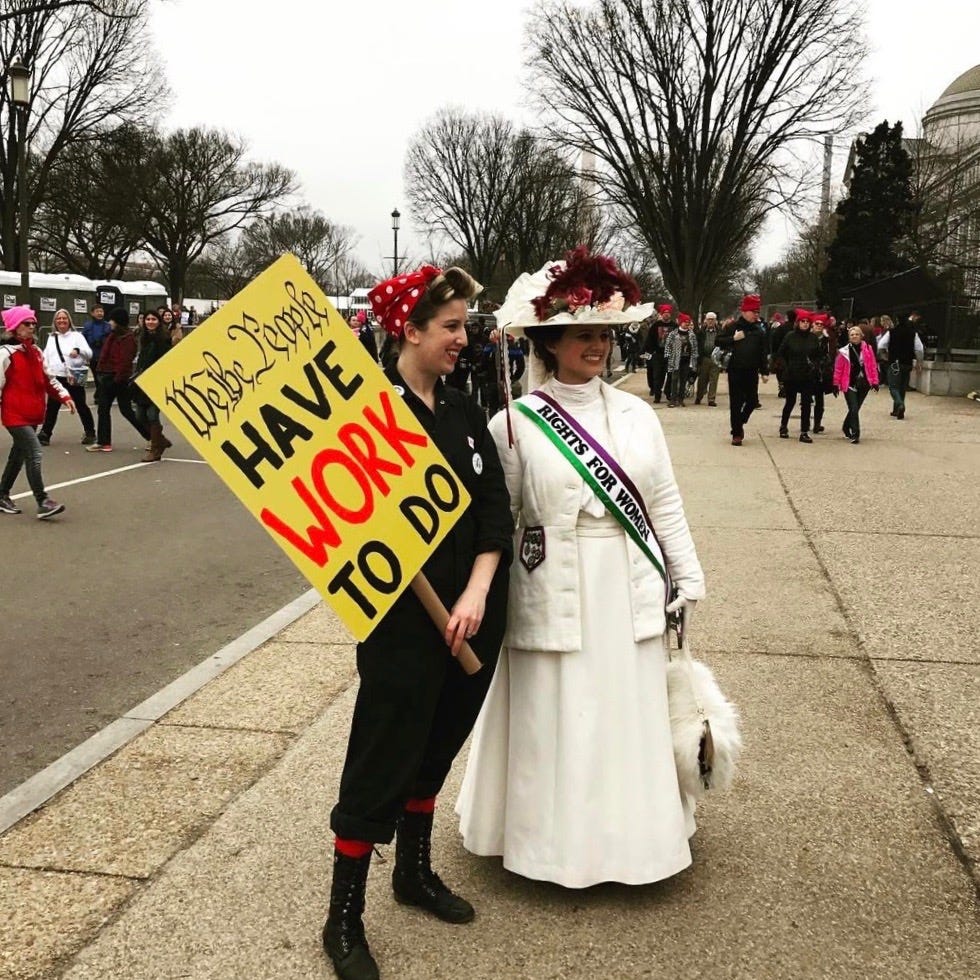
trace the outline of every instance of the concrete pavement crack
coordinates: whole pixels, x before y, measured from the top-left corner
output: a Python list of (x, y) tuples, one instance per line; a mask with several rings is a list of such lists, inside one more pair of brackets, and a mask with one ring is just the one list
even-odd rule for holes
[(297, 730), (281, 729), (269, 729), (243, 726), (181, 722), (168, 722), (163, 719), (157, 723), (159, 727), (190, 730), (217, 731), (231, 733), (263, 734), (285, 736), (291, 739), (297, 739), (302, 732)]
[(876, 660), (868, 654), (862, 637), (852, 621), (842, 596), (814, 541), (812, 533), (803, 521), (789, 488), (764, 436), (760, 434), (760, 441), (768, 456), (801, 532), (829, 588), (840, 613), (850, 632), (860, 654), (855, 660), (863, 665), (872, 684), (902, 740), (932, 805), (934, 814), (956, 857), (973, 884), (977, 897), (980, 898), (980, 869), (974, 865), (952, 820), (936, 793), (928, 764), (918, 757), (911, 733), (902, 720), (894, 703), (889, 697), (876, 670)]
[(850, 655), (831, 653), (789, 652), (762, 650), (738, 650), (704, 647), (699, 647), (701, 653), (722, 656), (730, 655), (803, 660), (811, 659), (820, 661), (833, 660), (850, 661), (867, 659), (876, 664), (897, 664), (957, 666), (974, 667), (980, 666), (976, 661), (935, 658), (928, 659), (904, 657), (871, 657), (863, 652)]
[[(980, 534), (952, 534), (936, 532), (874, 531), (847, 529), (842, 529), (835, 527), (813, 529), (837, 534), (874, 537), (876, 536), (949, 539), (958, 540), (980, 540)], [(796, 529), (787, 527), (745, 526), (734, 524), (720, 524), (716, 525), (700, 523), (693, 523), (689, 526), (693, 529), (705, 530), (740, 531), (778, 533), (790, 533)]]
[(0, 869), (37, 872), (76, 876), (101, 878), (130, 881), (139, 884), (143, 884), (149, 881), (151, 877), (93, 870), (85, 870), (77, 868), (67, 868), (54, 865), (27, 864), (0, 861)]

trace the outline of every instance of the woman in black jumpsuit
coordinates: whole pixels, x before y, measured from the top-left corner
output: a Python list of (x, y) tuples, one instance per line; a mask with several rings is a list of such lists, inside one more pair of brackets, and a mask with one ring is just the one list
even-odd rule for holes
[[(454, 759), (473, 727), (488, 688), (503, 637), (513, 528), (509, 500), (499, 460), (482, 410), (464, 394), (442, 383), (466, 343), (467, 303), (481, 288), (461, 269), (439, 270), (429, 266), (382, 283), (369, 294), (374, 311), (386, 331), (399, 340), (399, 358), (386, 374), (471, 495), (472, 502), (422, 569), (451, 615), (444, 634), (439, 632), (411, 590), (405, 591), (356, 652), (360, 681), (338, 801), (331, 814), (331, 827), (336, 835), (330, 909), (323, 933), (323, 944), (341, 980), (376, 980), (379, 972), (366, 942), (361, 916), (373, 844), (397, 840), (392, 885), (397, 901), (421, 907), (448, 923), (470, 922), (475, 912), (468, 902), (452, 893), (431, 869), (429, 855), (435, 801)], [(485, 666), (469, 676), (454, 658), (465, 637)]]

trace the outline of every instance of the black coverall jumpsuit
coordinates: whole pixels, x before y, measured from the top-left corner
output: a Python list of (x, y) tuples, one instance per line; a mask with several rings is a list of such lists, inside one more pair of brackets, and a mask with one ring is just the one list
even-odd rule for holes
[(331, 814), (331, 828), (338, 837), (376, 843), (390, 843), (406, 800), (436, 797), (458, 752), (471, 732), (490, 684), (504, 633), (508, 581), (513, 542), (513, 522), (501, 464), (482, 409), (465, 394), (440, 382), (436, 388), (434, 413), (407, 387), (394, 366), (385, 372), (468, 491), (473, 501), (422, 568), (425, 575), (449, 611), (465, 589), (477, 554), (498, 550), (503, 553), (487, 597), (484, 620), (470, 643), (484, 667), (473, 676), (466, 674), (411, 589), (406, 589), (364, 642), (357, 646), (357, 664), (360, 681), (338, 801)]

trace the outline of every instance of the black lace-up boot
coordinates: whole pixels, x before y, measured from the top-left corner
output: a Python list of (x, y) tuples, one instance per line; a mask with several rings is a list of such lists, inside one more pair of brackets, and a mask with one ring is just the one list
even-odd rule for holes
[(475, 911), (469, 903), (449, 890), (431, 867), (431, 841), (433, 814), (405, 811), (399, 821), (396, 840), (396, 862), (392, 878), (392, 885), (396, 899), (401, 903), (423, 908), (444, 921), (456, 924), (468, 923), (474, 919)]
[(337, 975), (342, 980), (379, 980), (379, 972), (366, 940), (362, 919), (365, 903), (365, 890), (372, 853), (359, 858), (352, 858), (335, 851), (333, 876), (329, 912), (322, 934), (323, 945), (333, 964)]

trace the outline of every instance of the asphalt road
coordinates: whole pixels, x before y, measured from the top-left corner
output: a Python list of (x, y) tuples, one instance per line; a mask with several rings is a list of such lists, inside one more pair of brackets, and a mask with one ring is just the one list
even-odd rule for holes
[[(174, 445), (161, 463), (138, 466), (144, 447), (139, 435), (114, 411), (114, 453), (90, 455), (80, 445), (81, 427), (77, 419), (62, 411), (44, 458), (44, 479), (51, 495), (66, 506), (66, 512), (48, 523), (36, 519), (34, 501), (23, 473), (12, 491), (22, 515), (0, 515), (0, 710), (0, 797), (305, 591), (309, 585), (275, 543), (171, 426), (165, 428)], [(0, 467), (6, 459), (10, 438), (0, 429)], [(54, 486), (99, 474), (107, 476), (52, 490)], [(612, 358), (616, 378), (621, 374), (619, 347)]]
[[(53, 490), (54, 485), (135, 465), (143, 454), (141, 440), (122, 418), (114, 417), (115, 452), (89, 455), (80, 444), (81, 426), (63, 411), (44, 459), (44, 478), (52, 496), (67, 506), (64, 514), (52, 521), (37, 521), (32, 496), (18, 500), (22, 515), (0, 515), (0, 793), (1, 796), (309, 588), (293, 564), (205, 464), (193, 461), (197, 455), (167, 426), (174, 447), (163, 461)], [(0, 429), (0, 465), (6, 458), (10, 439)], [(29, 490), (23, 473), (13, 489), (14, 496)]]

